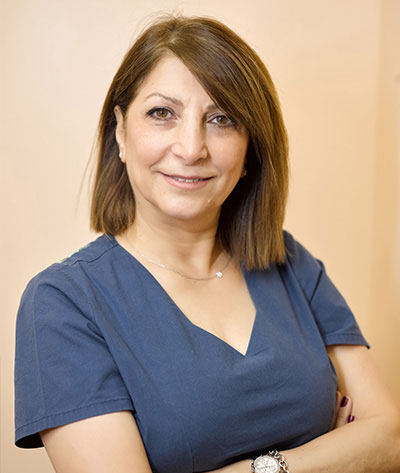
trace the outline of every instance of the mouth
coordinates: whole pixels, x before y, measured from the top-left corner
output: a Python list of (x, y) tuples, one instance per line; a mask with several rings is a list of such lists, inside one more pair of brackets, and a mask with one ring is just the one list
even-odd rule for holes
[(161, 173), (166, 180), (172, 184), (176, 183), (175, 184), (180, 187), (188, 189), (196, 189), (201, 187), (207, 183), (208, 181), (212, 179), (212, 176), (206, 177), (195, 175), (190, 176), (178, 175), (172, 175), (164, 173)]
[(210, 177), (192, 176), (173, 175), (162, 173), (165, 177), (171, 178), (179, 182), (186, 182), (188, 183), (197, 182), (210, 180), (212, 178), (210, 175)]

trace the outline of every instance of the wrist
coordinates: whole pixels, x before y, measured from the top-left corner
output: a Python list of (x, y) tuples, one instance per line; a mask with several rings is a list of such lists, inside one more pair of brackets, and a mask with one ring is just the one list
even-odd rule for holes
[(250, 473), (289, 473), (289, 469), (288, 464), (284, 456), (276, 450), (271, 450), (267, 454), (259, 456), (252, 461), (250, 467)]

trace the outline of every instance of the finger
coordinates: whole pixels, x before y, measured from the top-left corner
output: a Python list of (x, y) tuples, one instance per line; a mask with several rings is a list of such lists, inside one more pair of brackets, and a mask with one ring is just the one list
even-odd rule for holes
[(341, 400), (340, 405), (338, 412), (336, 421), (334, 429), (342, 426), (348, 423), (349, 419), (351, 419), (352, 412), (353, 404), (352, 399), (347, 396), (343, 396)]
[(338, 412), (339, 410), (342, 397), (343, 397), (340, 391), (336, 391), (336, 403), (334, 412), (329, 430), (331, 430), (335, 428), (337, 419)]

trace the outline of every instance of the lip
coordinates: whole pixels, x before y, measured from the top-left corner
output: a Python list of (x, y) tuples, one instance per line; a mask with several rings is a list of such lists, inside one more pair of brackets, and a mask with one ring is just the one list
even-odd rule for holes
[[(202, 188), (207, 185), (207, 184), (212, 178), (212, 176), (206, 176), (208, 177), (196, 175), (187, 176), (178, 174), (169, 175), (162, 172), (160, 173), (166, 182), (173, 186), (181, 189), (190, 190), (197, 190)], [(178, 179), (194, 180), (191, 182), (183, 181)], [(199, 178), (201, 180), (195, 180)]]

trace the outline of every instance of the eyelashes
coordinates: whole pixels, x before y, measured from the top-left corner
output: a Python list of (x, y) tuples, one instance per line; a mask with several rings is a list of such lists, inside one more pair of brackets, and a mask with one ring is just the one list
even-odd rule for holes
[(217, 122), (213, 122), (217, 125), (221, 127), (232, 127), (236, 128), (237, 126), (237, 122), (232, 118), (224, 114), (220, 114), (215, 116), (212, 118), (212, 121), (217, 120)]
[(156, 120), (159, 120), (164, 121), (170, 118), (172, 118), (172, 113), (168, 108), (164, 107), (155, 107), (151, 109), (145, 114)]
[[(213, 115), (207, 119), (207, 123), (210, 123), (217, 126), (219, 128), (237, 128), (238, 124), (236, 120), (223, 113), (219, 113)], [(167, 121), (174, 118), (174, 111), (166, 107), (154, 107), (147, 111), (146, 115), (155, 120), (160, 122)]]

